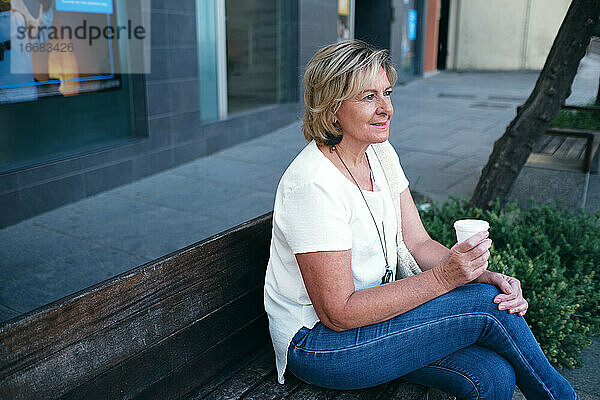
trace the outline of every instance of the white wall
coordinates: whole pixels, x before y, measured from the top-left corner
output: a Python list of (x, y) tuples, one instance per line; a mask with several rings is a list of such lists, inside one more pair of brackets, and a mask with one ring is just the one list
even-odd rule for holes
[(449, 51), (448, 68), (460, 70), (500, 70), (541, 69), (569, 5), (572, 0), (453, 0), (451, 5), (449, 35)]
[(571, 2), (571, 0), (532, 0), (529, 29), (527, 40), (527, 51), (525, 69), (540, 69), (544, 66), (545, 61)]

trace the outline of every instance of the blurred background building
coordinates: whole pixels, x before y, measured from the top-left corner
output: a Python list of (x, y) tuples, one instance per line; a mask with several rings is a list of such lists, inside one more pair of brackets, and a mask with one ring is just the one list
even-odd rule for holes
[[(5, 66), (18, 53), (3, 46), (0, 61), (0, 228), (98, 193), (134, 181), (272, 131), (297, 119), (301, 112), (303, 66), (321, 45), (354, 37), (388, 49), (399, 72), (399, 84), (444, 69), (478, 69), (501, 70), (540, 69), (568, 7), (570, 0), (295, 0), (191, 0), (177, 1), (151, 0), (149, 12), (151, 70), (150, 74), (84, 74), (76, 69), (93, 55), (72, 54), (58, 62), (51, 57), (29, 61), (46, 66), (44, 71), (34, 70), (26, 82), (15, 78)], [(63, 22), (74, 16), (73, 11), (61, 7), (62, 1), (20, 0), (0, 10), (2, 43), (18, 44), (9, 31), (10, 19)], [(89, 17), (124, 22), (137, 3), (115, 0), (112, 9), (89, 11)], [(110, 48), (97, 59), (126, 63), (131, 50)], [(17, 3), (22, 11), (13, 11)]]

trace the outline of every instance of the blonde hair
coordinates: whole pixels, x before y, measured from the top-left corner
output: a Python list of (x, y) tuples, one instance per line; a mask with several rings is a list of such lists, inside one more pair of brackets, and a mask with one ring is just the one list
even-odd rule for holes
[(370, 83), (374, 80), (380, 68), (384, 69), (391, 86), (397, 81), (397, 74), (390, 60), (388, 50), (383, 49), (377, 50), (361, 40), (347, 40), (325, 46), (318, 50), (308, 63), (304, 78), (305, 91), (304, 96), (305, 109), (303, 117), (302, 131), (307, 141), (314, 140), (318, 143), (322, 144), (326, 143), (328, 133), (336, 137), (342, 134), (334, 125), (331, 117), (337, 112), (343, 101), (354, 97), (365, 90)]

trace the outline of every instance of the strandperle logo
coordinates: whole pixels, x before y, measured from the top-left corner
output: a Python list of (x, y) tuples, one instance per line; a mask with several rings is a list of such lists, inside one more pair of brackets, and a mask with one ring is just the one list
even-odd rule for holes
[(146, 29), (140, 25), (134, 25), (130, 19), (126, 25), (108, 26), (101, 27), (93, 25), (88, 25), (87, 20), (83, 20), (82, 24), (75, 27), (67, 26), (41, 26), (37, 27), (31, 26), (21, 26), (17, 27), (17, 38), (21, 40), (27, 38), (31, 40), (45, 38), (52, 40), (73, 40), (73, 38), (81, 40), (87, 40), (90, 47), (94, 41), (102, 38), (108, 40), (117, 39), (115, 40), (127, 39), (131, 40), (133, 39), (142, 40), (146, 39)]

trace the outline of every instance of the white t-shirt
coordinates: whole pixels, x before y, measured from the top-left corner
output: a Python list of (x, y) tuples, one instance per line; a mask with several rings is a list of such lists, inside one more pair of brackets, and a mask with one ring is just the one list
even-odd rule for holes
[[(312, 328), (319, 321), (306, 290), (295, 255), (298, 253), (352, 249), (351, 266), (355, 290), (362, 289), (379, 285), (385, 272), (385, 260), (379, 236), (370, 213), (355, 183), (351, 181), (328, 159), (321, 152), (312, 140), (293, 161), (282, 176), (276, 192), (273, 217), (273, 228), (264, 291), (265, 308), (269, 318), (269, 328), (274, 348), (279, 382), (283, 384), (289, 344), (296, 332), (303, 327)], [(383, 170), (371, 146), (366, 152), (372, 171), (373, 191), (362, 190), (377, 224), (381, 235), (385, 229), (385, 244), (391, 269), (395, 271), (396, 263), (396, 244), (397, 224), (395, 210)], [(400, 193), (408, 187), (408, 182), (398, 163)]]

